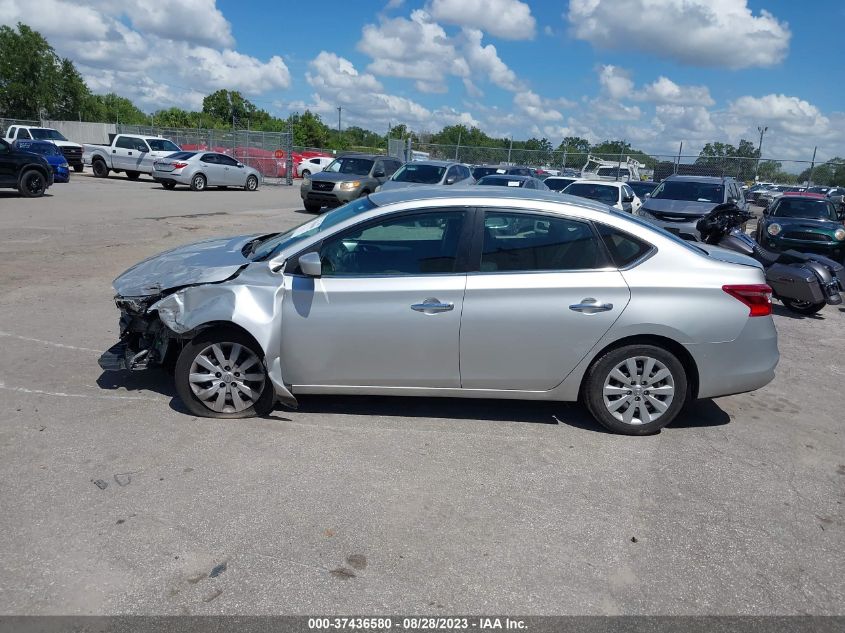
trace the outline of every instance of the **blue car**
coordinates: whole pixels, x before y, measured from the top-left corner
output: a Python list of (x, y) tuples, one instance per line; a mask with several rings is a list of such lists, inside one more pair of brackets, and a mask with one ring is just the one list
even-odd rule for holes
[(68, 163), (61, 151), (54, 143), (48, 141), (28, 140), (18, 140), (13, 144), (17, 149), (42, 155), (50, 165), (53, 171), (54, 178), (54, 182), (59, 183), (68, 183), (70, 180), (70, 171)]

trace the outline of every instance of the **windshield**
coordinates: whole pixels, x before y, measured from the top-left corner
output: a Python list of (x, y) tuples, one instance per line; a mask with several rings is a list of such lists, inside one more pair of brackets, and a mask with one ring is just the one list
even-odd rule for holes
[(831, 220), (837, 220), (837, 214), (833, 204), (826, 200), (797, 199), (793, 198), (781, 197), (771, 215), (778, 217), (784, 217), (808, 219)]
[(492, 185), (514, 187), (523, 187), (526, 181), (521, 179), (514, 178), (510, 178), (506, 176), (500, 176), (486, 176), (477, 181), (476, 185)]
[(374, 161), (369, 159), (353, 157), (340, 157), (328, 165), (324, 170), (325, 172), (338, 173), (357, 175), (368, 175), (373, 165)]
[(45, 140), (52, 140), (67, 141), (67, 139), (60, 133), (56, 130), (47, 128), (30, 128), (30, 133), (34, 139)]
[(16, 145), (21, 150), (35, 153), (46, 156), (62, 156), (62, 152), (57, 146), (50, 142), (30, 141), (18, 141)]
[(627, 184), (635, 191), (638, 196), (642, 197), (644, 194), (648, 193), (650, 194), (654, 189), (656, 185), (651, 182), (642, 182), (632, 181)]
[(253, 247), (252, 260), (257, 261), (264, 260), (296, 243), (304, 239), (309, 238), (356, 215), (366, 212), (377, 207), (368, 197), (358, 199), (327, 213), (323, 214), (285, 232), (271, 236)]
[(472, 175), (476, 180), (480, 180), (482, 178), (488, 175), (498, 173), (503, 173), (504, 170), (499, 171), (499, 168), (493, 167), (477, 167), (472, 170)]
[(436, 184), (440, 182), (447, 167), (423, 164), (406, 163), (396, 172), (391, 179), (398, 182), (404, 182), (426, 184)]
[(160, 151), (177, 152), (181, 149), (174, 143), (168, 139), (148, 138), (146, 140), (152, 151)]
[(609, 186), (575, 182), (564, 189), (563, 193), (573, 195), (598, 201), (606, 204), (613, 205), (617, 203), (619, 195), (616, 187)]
[(545, 184), (546, 184), (548, 188), (554, 191), (561, 191), (576, 180), (571, 178), (567, 179), (567, 178), (550, 177), (543, 180)]
[(720, 203), (724, 202), (723, 193), (724, 190), (722, 184), (704, 182), (688, 181), (665, 181), (654, 190), (650, 197), (653, 199), (667, 199), (672, 200)]

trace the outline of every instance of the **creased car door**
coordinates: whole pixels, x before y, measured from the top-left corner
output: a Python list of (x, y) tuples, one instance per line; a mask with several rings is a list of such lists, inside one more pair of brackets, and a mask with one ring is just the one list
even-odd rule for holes
[(544, 391), (556, 387), (606, 332), (620, 315), (630, 299), (630, 291), (619, 271), (607, 267), (598, 240), (587, 223), (564, 218), (506, 211), (488, 212), (485, 222), (483, 251), (478, 272), (468, 273), (460, 340), (461, 384), (463, 388)]
[(294, 268), (284, 277), (290, 300), (284, 301), (282, 347), (287, 380), (296, 385), (312, 385), (459, 388), (459, 335), (466, 274), (455, 271), (459, 242), (467, 225), (465, 211), (443, 209), (423, 214), (394, 216), (361, 229), (353, 229), (325, 241), (319, 250), (323, 266), (322, 278), (305, 277)]

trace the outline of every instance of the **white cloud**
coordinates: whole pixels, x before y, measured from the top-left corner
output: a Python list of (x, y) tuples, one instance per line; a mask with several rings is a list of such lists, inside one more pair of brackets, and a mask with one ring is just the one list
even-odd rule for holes
[(435, 20), (448, 24), (453, 24), (481, 30), (498, 37), (515, 40), (532, 39), (535, 33), (536, 22), (528, 5), (518, 0), (431, 0), (428, 5), (428, 10)]
[(611, 65), (604, 65), (599, 70), (599, 80), (602, 90), (609, 96), (614, 99), (628, 98), (632, 95), (634, 87), (634, 83), (630, 76), (629, 72), (619, 67)]
[(764, 9), (756, 16), (747, 6), (747, 0), (571, 0), (566, 15), (575, 37), (589, 42), (599, 49), (637, 50), (692, 65), (737, 68), (774, 65), (782, 61), (787, 54), (791, 35), (788, 24), (780, 21)]
[[(257, 95), (270, 90), (288, 88), (291, 82), (289, 69), (281, 57), (275, 55), (265, 62), (234, 50), (230, 26), (212, 0), (181, 0), (178, 5), (154, 5), (137, 0), (127, 3), (112, 3), (101, 0), (41, 0), (38, 11), (32, 11), (31, 2), (24, 0), (1, 0), (0, 5), (0, 24), (15, 25), (19, 20), (39, 31), (62, 56), (67, 56), (78, 64), (83, 76), (95, 92), (113, 91), (137, 101), (140, 106), (149, 109), (174, 106), (193, 107), (199, 106), (198, 95), (222, 88), (241, 91), (249, 95)], [(133, 27), (125, 25), (124, 18), (129, 20)]]
[(530, 90), (517, 93), (514, 97), (513, 102), (518, 112), (526, 116), (530, 121), (535, 122), (559, 121), (563, 119), (563, 115), (559, 112), (558, 108), (567, 107), (574, 105), (564, 99), (553, 100), (544, 98)]
[(524, 88), (523, 82), (519, 80), (515, 72), (506, 65), (498, 55), (496, 48), (492, 44), (482, 45), (483, 32), (476, 29), (464, 29), (463, 33), (465, 41), (463, 49), (467, 62), (473, 71), (483, 73), (491, 83), (509, 91), (518, 91)]
[(661, 76), (656, 80), (637, 91), (635, 98), (660, 104), (711, 106), (715, 103), (710, 94), (709, 89), (705, 86), (680, 86), (666, 77)]
[(808, 102), (797, 97), (780, 94), (770, 94), (762, 97), (743, 96), (730, 103), (728, 113), (742, 120), (756, 121), (789, 133), (809, 135), (824, 133), (830, 129), (830, 120), (820, 112), (818, 108)]

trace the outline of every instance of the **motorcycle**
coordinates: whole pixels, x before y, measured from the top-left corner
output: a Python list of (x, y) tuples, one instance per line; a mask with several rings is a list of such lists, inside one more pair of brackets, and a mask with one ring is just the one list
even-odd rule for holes
[(773, 289), (773, 296), (781, 301), (789, 310), (804, 315), (814, 315), (826, 305), (838, 305), (843, 302), (842, 295), (845, 290), (845, 267), (832, 259), (819, 255), (802, 253), (792, 250), (777, 252), (766, 250), (742, 229), (745, 223), (755, 217), (732, 203), (720, 204), (698, 221), (696, 226), (704, 242), (749, 256), (763, 265), (768, 285)]

